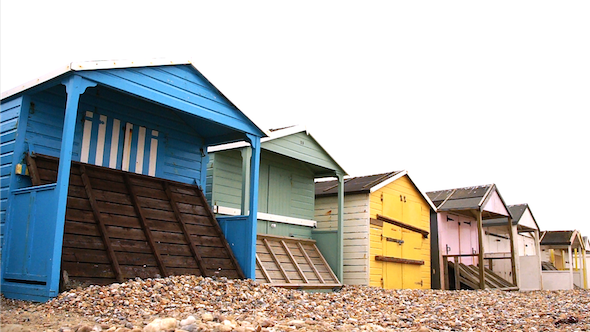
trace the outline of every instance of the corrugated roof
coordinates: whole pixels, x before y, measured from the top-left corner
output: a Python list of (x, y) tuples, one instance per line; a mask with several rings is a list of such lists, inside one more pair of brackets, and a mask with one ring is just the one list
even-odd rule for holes
[[(345, 194), (370, 192), (371, 188), (405, 171), (395, 171), (393, 172), (383, 173), (379, 174), (349, 178), (344, 180), (344, 190)], [(328, 181), (316, 182), (315, 187), (315, 191), (316, 197), (330, 196), (338, 194), (338, 180)]]
[(486, 195), (493, 185), (489, 185), (477, 186), (460, 188), (435, 191), (426, 193), (438, 210), (463, 210), (478, 209), (479, 205), (486, 196)]

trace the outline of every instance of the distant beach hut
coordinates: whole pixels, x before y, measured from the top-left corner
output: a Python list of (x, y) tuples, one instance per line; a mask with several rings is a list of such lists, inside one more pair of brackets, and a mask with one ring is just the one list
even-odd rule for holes
[(565, 231), (544, 231), (541, 236), (541, 245), (543, 265), (543, 289), (548, 290), (564, 290), (573, 289), (576, 287), (588, 289), (588, 276), (586, 260), (581, 258), (586, 256), (586, 249), (580, 232), (576, 230), (567, 230)]

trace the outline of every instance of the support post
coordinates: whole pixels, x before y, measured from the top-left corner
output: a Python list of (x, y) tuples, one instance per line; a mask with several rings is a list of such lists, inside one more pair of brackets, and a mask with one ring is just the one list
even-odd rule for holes
[(60, 155), (56, 188), (56, 210), (57, 208), (55, 231), (53, 235), (53, 251), (51, 255), (50, 269), (48, 284), (50, 292), (54, 291), (57, 293), (59, 289), (60, 268), (62, 251), (62, 246), (64, 231), (68, 189), (70, 176), (73, 145), (77, 114), (80, 97), (88, 87), (96, 86), (96, 84), (76, 75), (72, 75), (62, 82), (66, 88), (67, 95), (60, 151)]
[(258, 203), (259, 181), (260, 159), (261, 150), (260, 143), (260, 137), (248, 135), (252, 149), (251, 149), (250, 172), (249, 200), (248, 229), (248, 234), (244, 234), (250, 242), (248, 255), (249, 261), (248, 266), (243, 267), (244, 273), (246, 277), (255, 280), (256, 252), (257, 230), (257, 217)]
[(248, 196), (250, 185), (250, 172), (251, 166), (250, 168), (252, 153), (252, 147), (245, 147), (241, 149), (242, 163), (242, 188), (241, 211), (241, 215), (248, 215), (249, 199), (249, 194)]
[(540, 239), (539, 230), (535, 228), (533, 235), (534, 236), (535, 250), (538, 260), (539, 271), (538, 272), (540, 276), (540, 290), (543, 290), (543, 286), (542, 267), (541, 251), (540, 244)]
[(514, 241), (515, 239), (514, 233), (514, 229), (512, 225), (512, 220), (510, 216), (507, 217), (508, 224), (508, 228), (510, 245), (511, 259), (511, 263), (512, 281), (515, 286), (518, 286), (517, 265), (516, 259), (517, 259)]
[(480, 279), (479, 282), (480, 289), (485, 290), (485, 278), (484, 255), (484, 235), (482, 217), (482, 208), (480, 207), (477, 213), (478, 240), (479, 250), (478, 260), (479, 276)]
[(583, 287), (584, 289), (588, 289), (588, 280), (587, 265), (586, 252), (585, 248), (583, 248), (581, 249), (582, 257), (582, 267), (583, 271), (582, 275), (583, 279)]
[[(573, 290), (574, 286), (573, 269), (573, 261), (572, 248), (571, 243), (567, 248), (569, 264), (570, 284)], [(564, 266), (565, 264), (565, 258), (564, 260)]]
[(344, 222), (344, 179), (343, 174), (337, 172), (338, 184), (338, 229), (337, 244), (338, 250), (337, 269), (336, 274), (340, 282), (343, 282), (343, 240), (344, 236), (343, 232)]

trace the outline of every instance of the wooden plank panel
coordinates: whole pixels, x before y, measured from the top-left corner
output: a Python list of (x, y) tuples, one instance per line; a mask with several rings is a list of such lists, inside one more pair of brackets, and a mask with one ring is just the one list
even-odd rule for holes
[(99, 208), (96, 201), (93, 196), (92, 188), (88, 179), (85, 173), (85, 169), (83, 165), (79, 165), (79, 169), (81, 173), (81, 178), (84, 184), (86, 191), (87, 196), (89, 197), (88, 201), (91, 206), (95, 221), (98, 227), (98, 230), (104, 243), (104, 245), (116, 279), (121, 282), (123, 281), (122, 272), (111, 244), (108, 233), (105, 226), (101, 216)]
[[(242, 276), (236, 261), (202, 193), (197, 187), (149, 177), (132, 175), (128, 173), (74, 162), (72, 170), (64, 240), (64, 261), (76, 262), (75, 266), (66, 266), (78, 274), (77, 278), (90, 280), (113, 281), (115, 275), (108, 276), (104, 270), (106, 251), (105, 245), (96, 229), (97, 225), (83, 178), (90, 183), (91, 191), (110, 241), (111, 248), (120, 262), (121, 273), (126, 277), (150, 277), (163, 275), (143, 228), (147, 226), (154, 237), (161, 241), (155, 245), (165, 263), (171, 265), (171, 270), (167, 273), (180, 274), (192, 274), (200, 273), (190, 249), (198, 249), (202, 256), (205, 273), (234, 278)], [(56, 181), (57, 159), (39, 157), (35, 161), (44, 168), (40, 175), (44, 172), (45, 178)], [(170, 183), (171, 197), (178, 200), (179, 218), (176, 218), (168, 196), (164, 191), (164, 183)], [(98, 268), (83, 271), (75, 271), (82, 268), (80, 264), (95, 264)], [(183, 231), (178, 219), (184, 221), (189, 240), (183, 239)], [(129, 190), (128, 185), (122, 182), (125, 177), (129, 177), (133, 188)], [(132, 197), (136, 186), (141, 187)], [(138, 213), (135, 206), (139, 206), (142, 213)]]

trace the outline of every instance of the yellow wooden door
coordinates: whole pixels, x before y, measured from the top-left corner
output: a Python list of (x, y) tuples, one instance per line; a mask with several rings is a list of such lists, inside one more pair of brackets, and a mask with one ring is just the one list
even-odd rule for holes
[[(402, 232), (402, 238), (404, 242), (402, 246), (402, 258), (417, 261), (423, 260), (422, 255), (422, 234), (403, 229)], [(402, 283), (402, 287), (406, 289), (417, 289), (422, 288), (423, 284), (421, 273), (422, 265), (410, 264), (403, 264), (402, 272), (403, 278)]]
[(403, 221), (403, 213), (404, 207), (403, 196), (396, 191), (393, 191), (393, 194), (387, 193), (383, 193), (383, 215), (389, 218), (399, 221)]
[[(384, 251), (383, 255), (387, 257), (402, 257), (402, 244), (398, 243), (402, 240), (402, 231), (400, 227), (384, 222), (383, 225), (383, 238), (382, 240)], [(398, 289), (402, 288), (402, 263), (386, 262), (383, 265), (383, 287), (386, 289)]]

